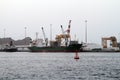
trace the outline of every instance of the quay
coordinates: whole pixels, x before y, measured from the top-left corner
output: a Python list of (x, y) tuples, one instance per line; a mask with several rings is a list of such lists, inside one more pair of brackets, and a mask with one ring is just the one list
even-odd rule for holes
[(18, 50), (18, 52), (30, 52), (29, 48), (28, 50), (29, 45), (17, 45), (16, 47)]

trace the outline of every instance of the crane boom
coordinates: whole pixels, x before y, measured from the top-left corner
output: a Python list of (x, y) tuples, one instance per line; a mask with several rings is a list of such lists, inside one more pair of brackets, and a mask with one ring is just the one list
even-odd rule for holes
[(66, 37), (67, 35), (66, 36), (65, 32), (61, 24), (62, 35), (63, 34), (65, 41), (65, 46), (69, 45), (68, 44), (68, 38)]
[(69, 23), (67, 31), (68, 35), (70, 33), (71, 21), (70, 19), (69, 22)]
[(42, 29), (43, 34), (46, 46), (48, 45), (48, 37), (47, 39), (43, 28), (42, 26), (41, 30)]
[(41, 28), (43, 33), (44, 39), (44, 41), (46, 37), (45, 34), (43, 27)]
[(63, 28), (61, 24), (62, 35), (63, 34), (65, 33)]

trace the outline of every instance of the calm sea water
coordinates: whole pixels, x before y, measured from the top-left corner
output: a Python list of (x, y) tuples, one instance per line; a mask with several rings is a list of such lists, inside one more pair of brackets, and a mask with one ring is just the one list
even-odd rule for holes
[(74, 60), (74, 53), (34, 53), (24, 52), (6, 53), (0, 52), (0, 80), (120, 80), (120, 53), (79, 53), (80, 60)]

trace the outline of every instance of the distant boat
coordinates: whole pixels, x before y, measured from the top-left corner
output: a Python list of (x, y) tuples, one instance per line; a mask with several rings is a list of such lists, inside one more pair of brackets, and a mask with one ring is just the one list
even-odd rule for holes
[(11, 42), (7, 45), (5, 47), (2, 51), (9, 52), (15, 52), (19, 50), (13, 45), (13, 41), (9, 41)]
[(14, 52), (18, 51), (17, 48), (4, 48), (3, 51), (8, 52)]

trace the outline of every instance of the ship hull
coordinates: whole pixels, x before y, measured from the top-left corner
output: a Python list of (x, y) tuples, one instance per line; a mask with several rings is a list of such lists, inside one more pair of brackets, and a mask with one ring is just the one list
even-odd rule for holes
[(37, 46), (27, 47), (29, 48), (31, 52), (73, 52), (80, 51), (80, 49), (82, 46), (82, 44), (73, 44), (75, 45), (70, 45), (66, 47), (65, 46), (57, 47), (49, 47), (51, 46), (45, 47), (35, 47)]
[(10, 49), (5, 48), (7, 49), (3, 49), (3, 51), (8, 52), (17, 52), (18, 51), (17, 48), (8, 48)]

